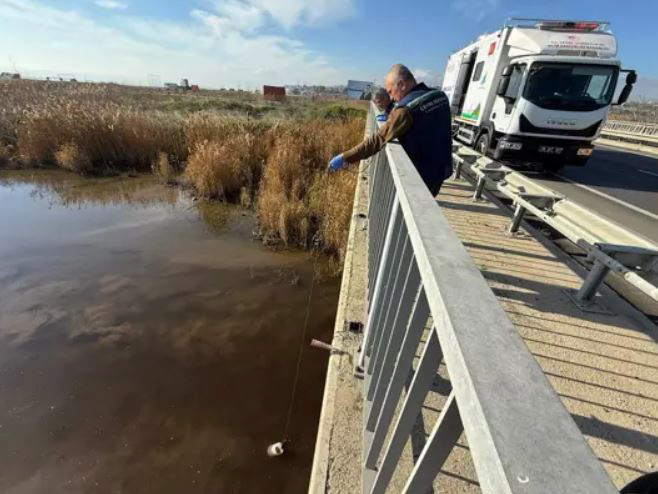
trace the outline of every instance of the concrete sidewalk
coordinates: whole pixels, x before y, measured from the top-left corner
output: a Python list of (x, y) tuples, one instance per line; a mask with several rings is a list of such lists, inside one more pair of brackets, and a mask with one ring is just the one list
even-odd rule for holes
[[(443, 211), (561, 399), (617, 486), (621, 487), (643, 473), (658, 469), (658, 335), (655, 327), (648, 331), (628, 316), (583, 312), (570, 301), (564, 290), (577, 288), (582, 281), (558, 249), (524, 231), (514, 237), (506, 234), (510, 217), (490, 202), (472, 202), (472, 185), (462, 181), (447, 181), (438, 199)], [(310, 492), (360, 493), (362, 429), (362, 382), (352, 376), (353, 364), (351, 355), (331, 357)], [(334, 345), (350, 352), (357, 350), (358, 338), (343, 329), (343, 321), (358, 320), (365, 322), (366, 251), (367, 233), (364, 220), (358, 218), (358, 213), (367, 210), (366, 180), (359, 180), (353, 221), (334, 341)], [(450, 389), (449, 379), (442, 365), (415, 431), (388, 492), (400, 492), (403, 479), (409, 472), (415, 455), (430, 432)], [(479, 492), (477, 478), (471, 461), (466, 438), (462, 436), (434, 485), (438, 492)], [(492, 360), (505, 357), (492, 354)]]

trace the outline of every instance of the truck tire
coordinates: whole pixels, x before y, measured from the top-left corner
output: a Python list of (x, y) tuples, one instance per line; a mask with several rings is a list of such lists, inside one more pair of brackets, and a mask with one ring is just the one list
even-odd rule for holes
[(475, 146), (475, 150), (482, 154), (486, 157), (489, 150), (490, 142), (489, 133), (482, 133), (478, 139)]
[(556, 173), (560, 171), (565, 165), (565, 163), (561, 162), (556, 162), (552, 163), (543, 163), (543, 167), (544, 171), (552, 173)]
[(621, 494), (654, 494), (658, 493), (658, 471), (656, 471), (645, 475), (633, 481), (621, 490)]

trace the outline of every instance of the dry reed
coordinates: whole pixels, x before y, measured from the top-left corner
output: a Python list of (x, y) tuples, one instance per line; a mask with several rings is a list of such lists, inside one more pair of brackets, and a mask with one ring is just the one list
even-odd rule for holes
[[(335, 201), (344, 200), (350, 210), (355, 182), (352, 172), (347, 171), (336, 174), (327, 174), (325, 167), (330, 157), (340, 150), (355, 143), (362, 134), (363, 122), (359, 119), (341, 122), (311, 121), (281, 129), (268, 156), (259, 190), (257, 210), (259, 222), (264, 236), (270, 240), (278, 239), (287, 246), (315, 247), (332, 254), (340, 255), (344, 248), (349, 221), (349, 210), (346, 215), (343, 207), (330, 205)], [(337, 214), (332, 219), (326, 218), (324, 214)]]
[[(316, 118), (271, 120), (210, 111), (191, 112), (158, 110), (160, 104), (144, 103), (159, 96), (133, 90), (129, 92), (112, 85), (44, 83), (0, 84), (0, 96), (5, 103), (0, 110), (0, 166), (11, 161), (27, 166), (54, 165), (83, 174), (103, 174), (126, 170), (151, 170), (166, 182), (171, 182), (179, 170), (184, 169), (183, 178), (203, 196), (255, 207), (262, 233), (267, 239), (290, 247), (317, 248), (340, 260), (346, 240), (355, 180), (355, 173), (348, 171), (327, 175), (325, 166), (332, 156), (356, 143), (363, 134), (363, 119), (358, 117), (360, 110), (353, 108), (343, 111), (321, 107), (307, 111)], [(256, 104), (252, 94), (250, 105)]]

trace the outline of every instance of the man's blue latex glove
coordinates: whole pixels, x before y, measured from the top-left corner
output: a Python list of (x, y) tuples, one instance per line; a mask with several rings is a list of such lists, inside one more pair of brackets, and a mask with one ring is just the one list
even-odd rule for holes
[(376, 116), (376, 120), (380, 122), (384, 122), (388, 120), (387, 119), (388, 115), (385, 113), (383, 113)]
[(340, 154), (331, 159), (331, 160), (328, 165), (328, 171), (337, 171), (341, 169), (345, 164), (342, 154)]

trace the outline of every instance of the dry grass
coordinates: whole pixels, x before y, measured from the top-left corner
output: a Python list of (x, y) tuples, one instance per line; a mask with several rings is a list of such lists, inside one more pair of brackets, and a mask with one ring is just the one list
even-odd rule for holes
[[(339, 123), (335, 122), (314, 121), (290, 126), (280, 131), (268, 156), (259, 190), (257, 212), (263, 234), (269, 239), (279, 239), (287, 246), (316, 247), (330, 253), (339, 255), (344, 249), (355, 183), (354, 172), (347, 171), (336, 174), (326, 174), (325, 167), (330, 157), (340, 150), (357, 142), (363, 131), (363, 122), (359, 119)], [(340, 206), (330, 204), (340, 200), (346, 201), (346, 205)], [(328, 219), (325, 214), (338, 214)]]
[[(113, 85), (34, 83), (0, 84), (0, 165), (13, 161), (27, 167), (52, 165), (83, 174), (105, 175), (123, 171), (152, 171), (167, 183), (174, 181), (181, 170), (185, 181), (194, 187), (200, 196), (255, 207), (263, 235), (267, 240), (291, 247), (318, 248), (339, 260), (347, 237), (355, 178), (349, 171), (327, 175), (324, 168), (332, 156), (356, 143), (363, 134), (363, 110), (358, 107), (308, 103), (275, 107), (278, 113), (290, 115), (282, 119), (252, 117), (264, 112), (269, 103), (256, 113), (254, 108), (261, 103), (252, 93), (244, 101), (211, 97), (177, 96), (154, 92), (142, 92)], [(213, 108), (194, 112), (185, 110), (192, 102), (194, 107)], [(245, 115), (235, 114), (241, 106), (249, 106)], [(157, 98), (168, 97), (166, 106)], [(215, 108), (230, 108), (228, 114)], [(177, 109), (163, 112), (165, 106)]]
[(329, 175), (317, 175), (310, 194), (310, 209), (318, 220), (318, 242), (324, 247), (325, 252), (339, 259), (342, 265), (344, 258), (352, 212), (354, 192), (358, 175), (354, 169)]
[(62, 144), (55, 153), (55, 162), (61, 167), (79, 173), (85, 173), (91, 171), (91, 162), (85, 151), (81, 149), (75, 142)]
[(28, 165), (35, 166), (57, 162), (55, 154), (64, 146), (74, 146), (88, 158), (89, 170), (101, 173), (111, 170), (147, 170), (160, 152), (185, 159), (186, 151), (181, 125), (168, 115), (143, 112), (111, 105), (79, 104), (70, 102), (63, 106), (56, 102), (51, 104), (47, 102), (46, 106), (26, 111), (17, 131), (17, 146), (21, 160)]
[(265, 147), (254, 134), (248, 133), (242, 134), (236, 133), (217, 141), (205, 141), (196, 145), (189, 158), (184, 176), (196, 189), (202, 196), (234, 202), (238, 202), (243, 191), (254, 191), (259, 179), (265, 154)]
[(658, 124), (658, 102), (651, 102), (647, 101), (643, 102), (636, 102), (628, 102), (623, 105), (611, 107), (610, 120), (619, 120), (636, 122)]

